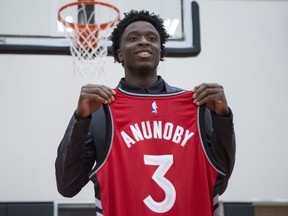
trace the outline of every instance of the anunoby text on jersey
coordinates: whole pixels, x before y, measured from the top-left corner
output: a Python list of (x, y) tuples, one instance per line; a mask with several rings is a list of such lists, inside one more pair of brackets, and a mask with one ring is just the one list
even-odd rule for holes
[(134, 144), (139, 141), (141, 141), (145, 139), (159, 139), (170, 140), (176, 144), (182, 143), (180, 144), (183, 148), (187, 142), (194, 134), (195, 133), (188, 130), (189, 129), (184, 129), (182, 126), (176, 125), (170, 122), (163, 123), (162, 121), (142, 121), (140, 124), (136, 123), (132, 125), (129, 126), (130, 130), (131, 133), (126, 133), (125, 131), (121, 131), (121, 135), (127, 146), (129, 148)]

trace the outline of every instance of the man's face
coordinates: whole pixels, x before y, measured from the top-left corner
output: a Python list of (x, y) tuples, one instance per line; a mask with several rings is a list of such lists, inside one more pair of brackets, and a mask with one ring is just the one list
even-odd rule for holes
[(131, 72), (135, 71), (136, 72), (142, 69), (148, 71), (154, 70), (155, 72), (161, 57), (161, 50), (160, 37), (158, 32), (152, 24), (148, 22), (142, 21), (136, 21), (127, 26), (121, 38), (120, 43), (120, 47), (118, 51), (118, 57), (121, 62), (123, 62), (125, 70), (127, 70)]

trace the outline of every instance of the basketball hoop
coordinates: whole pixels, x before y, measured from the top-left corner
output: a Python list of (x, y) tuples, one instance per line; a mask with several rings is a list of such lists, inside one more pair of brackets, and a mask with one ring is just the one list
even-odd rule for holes
[(87, 1), (79, 1), (67, 4), (62, 7), (58, 10), (58, 20), (62, 23), (66, 36), (69, 41), (70, 49), (73, 60), (75, 73), (84, 76), (93, 77), (96, 75), (101, 75), (104, 71), (104, 67), (108, 52), (108, 38), (113, 28), (120, 18), (120, 12), (118, 8), (113, 5), (106, 3), (93, 0)]

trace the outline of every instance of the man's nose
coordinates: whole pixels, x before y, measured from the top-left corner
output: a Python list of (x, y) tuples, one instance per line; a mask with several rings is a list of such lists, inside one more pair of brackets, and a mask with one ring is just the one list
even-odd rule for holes
[(141, 36), (139, 42), (141, 45), (145, 45), (149, 44), (149, 42), (145, 36)]

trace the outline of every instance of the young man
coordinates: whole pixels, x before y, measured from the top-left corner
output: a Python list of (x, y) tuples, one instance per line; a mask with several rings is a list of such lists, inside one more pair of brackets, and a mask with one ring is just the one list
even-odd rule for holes
[(235, 141), (232, 114), (228, 106), (222, 86), (215, 84), (200, 84), (191, 91), (187, 91), (168, 85), (157, 73), (157, 67), (159, 63), (165, 57), (165, 43), (169, 37), (163, 26), (163, 20), (156, 15), (146, 11), (131, 11), (121, 20), (114, 30), (111, 37), (115, 61), (122, 63), (126, 77), (121, 79), (116, 89), (101, 85), (87, 85), (82, 87), (77, 108), (70, 122), (58, 149), (58, 153), (55, 165), (58, 190), (64, 197), (74, 197), (91, 179), (94, 183), (97, 215), (112, 216), (147, 216), (158, 215), (173, 216), (177, 215), (210, 216), (218, 214), (218, 196), (224, 192), (233, 169), (235, 157)]

